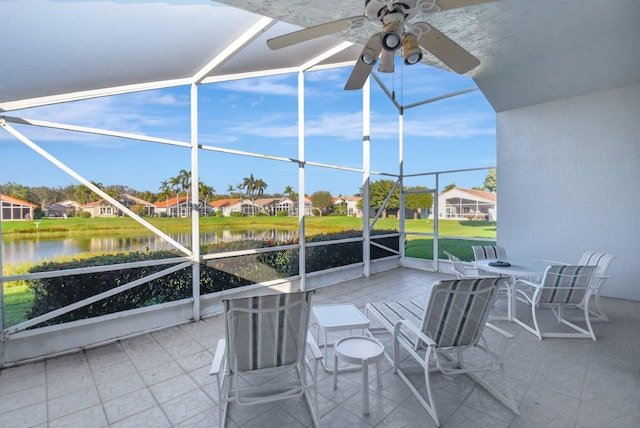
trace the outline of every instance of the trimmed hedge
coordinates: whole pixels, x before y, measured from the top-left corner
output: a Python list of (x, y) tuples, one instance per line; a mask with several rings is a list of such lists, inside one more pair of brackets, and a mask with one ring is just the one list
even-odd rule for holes
[[(291, 249), (210, 260), (200, 264), (200, 293), (203, 295), (275, 279), (299, 275), (298, 249)], [(34, 318), (165, 269), (172, 265), (162, 265), (42, 279), (34, 279), (26, 282), (35, 295), (29, 318)], [(133, 309), (192, 297), (192, 268), (186, 268), (55, 318), (39, 325), (51, 325)], [(181, 256), (178, 252), (165, 250), (104, 255), (66, 262), (44, 262), (31, 268), (28, 272), (45, 272), (171, 258)], [(362, 242), (354, 242), (308, 248), (305, 256), (307, 273), (362, 262)], [(269, 241), (239, 241), (205, 246), (201, 247), (201, 254), (208, 254), (258, 248), (264, 248), (298, 243), (294, 241)], [(363, 236), (359, 230), (317, 235), (310, 238), (308, 242), (319, 242)], [(376, 239), (376, 241), (397, 251), (399, 247), (398, 237)], [(371, 259), (381, 258), (394, 254), (371, 245)], [(376, 231), (373, 235), (391, 233), (395, 231)]]

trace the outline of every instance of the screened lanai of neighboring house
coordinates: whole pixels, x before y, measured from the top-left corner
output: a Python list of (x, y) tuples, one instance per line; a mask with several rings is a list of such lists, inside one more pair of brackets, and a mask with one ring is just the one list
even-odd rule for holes
[(5, 195), (0, 194), (0, 203), (1, 207), (0, 216), (0, 220), (28, 220), (34, 218), (33, 213), (34, 215), (35, 204)]
[[(525, 0), (471, 1), (469, 7), (455, 8), (455, 0), (440, 0), (444, 10), (422, 18), (477, 57), (480, 64), (465, 73), (474, 86), (424, 100), (395, 99), (395, 90), (375, 72), (357, 95), (362, 100), (362, 158), (353, 163), (321, 163), (305, 157), (305, 77), (316, 71), (352, 66), (377, 27), (364, 24), (276, 51), (267, 48), (266, 40), (306, 27), (364, 13), (362, 0), (230, 1), (67, 2), (27, 0), (3, 2), (0, 37), (4, 42), (0, 70), (0, 123), (3, 135), (0, 143), (17, 142), (77, 180), (172, 244), (178, 253), (156, 277), (187, 269), (198, 279), (201, 262), (215, 263), (221, 255), (201, 254), (197, 244), (187, 249), (92, 184), (92, 177), (66, 165), (38, 141), (40, 130), (131, 140), (187, 153), (194, 179), (191, 197), (198, 200), (199, 157), (214, 153), (288, 165), (300, 195), (305, 193), (305, 177), (315, 171), (356, 174), (365, 191), (372, 175), (380, 174), (411, 181), (402, 164), (410, 155), (402, 151), (404, 115), (417, 114), (422, 105), (470, 91), (480, 91), (496, 113), (496, 151), (500, 205), (498, 240), (515, 256), (576, 260), (588, 248), (618, 255), (605, 295), (616, 298), (640, 300), (640, 292), (635, 284), (640, 271), (633, 259), (640, 251), (640, 242), (630, 230), (637, 230), (640, 195), (629, 190), (640, 178), (638, 151), (640, 88), (639, 26), (640, 6), (635, 0), (605, 2), (598, 0), (535, 1)], [(205, 85), (291, 73), (297, 76), (297, 152), (291, 156), (267, 154), (258, 149), (247, 152), (209, 144), (197, 132)], [(35, 358), (199, 318), (218, 311), (221, 295), (202, 296), (194, 279), (191, 298), (150, 309), (131, 312), (127, 323), (117, 316), (60, 327), (31, 328), (58, 315), (53, 313), (18, 326), (3, 327), (3, 364)], [(113, 128), (101, 129), (52, 114), (58, 105), (171, 87), (186, 88), (189, 132), (178, 140)], [(305, 275), (305, 245), (299, 245), (300, 271), (295, 277), (271, 286), (315, 287), (352, 277), (369, 276), (377, 271), (420, 264), (403, 256), (403, 247), (390, 251), (381, 263), (370, 263), (371, 231), (367, 222), (356, 242), (363, 242), (363, 263), (350, 270), (331, 271), (324, 276)], [(369, 164), (372, 119), (370, 107), (372, 86), (386, 92), (393, 119), (389, 122), (398, 132), (399, 160), (394, 171), (374, 171)], [(426, 51), (417, 67), (436, 67), (451, 73), (450, 68)], [(106, 297), (99, 295), (68, 307), (69, 312)], [(300, 228), (304, 237), (304, 198), (299, 198)], [(198, 215), (192, 215), (193, 239), (198, 241)], [(628, 220), (623, 224), (601, 221), (612, 215)], [(438, 270), (438, 259), (421, 268)], [(2, 279), (6, 282), (24, 279), (18, 276)], [(401, 92), (411, 95), (411, 88), (404, 87)], [(433, 170), (415, 173), (436, 175)], [(434, 5), (430, 0), (417, 3)]]
[(453, 188), (440, 194), (439, 215), (442, 218), (451, 218), (473, 220), (487, 220), (496, 221), (497, 213), (497, 199), (495, 193), (479, 190), (457, 188)]

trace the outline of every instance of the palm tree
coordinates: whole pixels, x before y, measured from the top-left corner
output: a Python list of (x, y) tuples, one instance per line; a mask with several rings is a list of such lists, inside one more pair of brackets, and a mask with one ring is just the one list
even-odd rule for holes
[[(284, 191), (284, 194), (287, 195), (288, 199), (293, 202), (297, 202), (298, 198), (298, 193), (293, 190), (292, 186), (288, 185), (287, 185)], [(289, 215), (297, 215), (298, 211), (298, 207), (294, 203), (293, 208), (289, 210)]]
[(265, 182), (261, 179), (257, 179), (254, 184), (254, 189), (258, 196), (258, 197), (262, 197), (264, 193), (264, 192), (268, 186), (266, 182)]
[(171, 188), (170, 184), (168, 180), (163, 180), (159, 189), (163, 198), (166, 199), (170, 196), (171, 192)]
[(292, 186), (288, 185), (287, 185), (283, 193), (292, 201), (294, 202), (297, 201), (298, 197), (298, 193), (293, 190)]
[[(171, 187), (172, 191), (176, 193), (176, 216), (178, 216), (179, 208), (179, 195), (181, 184), (181, 177), (179, 176), (175, 176), (177, 177), (172, 177), (169, 182), (169, 183)], [(172, 213), (173, 215), (173, 210)]]
[(201, 181), (199, 181), (199, 194), (200, 198), (204, 198), (206, 206), (208, 203), (208, 199), (213, 197), (215, 191), (213, 187), (211, 186), (206, 185)]
[(245, 190), (246, 194), (246, 197), (251, 199), (252, 203), (252, 214), (256, 214), (254, 209), (255, 207), (253, 203), (254, 199), (255, 185), (256, 181), (253, 175), (253, 173), (251, 173), (249, 177), (247, 177), (243, 178), (242, 186)]
[(264, 192), (268, 186), (266, 182), (264, 180), (260, 179), (256, 179), (254, 185), (254, 191), (260, 199), (263, 196)]
[(181, 187), (182, 191), (184, 191), (188, 201), (189, 194), (191, 186), (191, 171), (189, 171), (182, 169), (177, 177), (179, 182), (179, 186)]

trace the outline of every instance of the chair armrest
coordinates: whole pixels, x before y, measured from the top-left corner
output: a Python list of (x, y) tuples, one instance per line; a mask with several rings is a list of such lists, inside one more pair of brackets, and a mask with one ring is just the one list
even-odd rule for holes
[(322, 359), (323, 357), (322, 353), (321, 353), (320, 349), (312, 335), (308, 330), (307, 332), (307, 346), (313, 357), (313, 359), (318, 360)]
[(405, 327), (413, 333), (417, 335), (418, 339), (417, 344), (421, 341), (425, 343), (428, 346), (434, 346), (437, 344), (430, 337), (426, 335), (417, 327), (413, 324), (404, 320), (400, 320), (395, 323), (394, 328), (393, 337), (394, 335), (394, 341), (397, 340), (403, 326)]
[(220, 339), (218, 342), (213, 361), (211, 367), (210, 371), (210, 375), (217, 375), (220, 373), (226, 350), (226, 343), (225, 339)]

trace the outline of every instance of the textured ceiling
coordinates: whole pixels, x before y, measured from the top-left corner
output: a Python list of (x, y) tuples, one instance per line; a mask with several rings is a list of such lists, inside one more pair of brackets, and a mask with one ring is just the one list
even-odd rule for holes
[[(498, 0), (493, 2), (428, 15), (423, 18), (480, 59), (481, 64), (469, 73), (497, 112), (524, 106), (628, 85), (640, 82), (640, 0)], [(351, 16), (363, 14), (364, 0), (222, 0), (226, 3), (303, 27)], [(363, 45), (377, 27), (370, 26), (339, 34), (341, 38)], [(423, 62), (436, 67), (448, 69), (431, 55), (425, 55)]]
[[(223, 0), (217, 3), (205, 0), (126, 1), (38, 0), (8, 0), (1, 3), (2, 19), (0, 34), (3, 45), (0, 55), (0, 111), (106, 94), (197, 82), (209, 82), (348, 64), (356, 59), (362, 47), (344, 45), (343, 40), (362, 45), (378, 27), (370, 25), (275, 51), (268, 49), (265, 40), (302, 28), (363, 13), (364, 0)], [(632, 84), (640, 82), (640, 24), (640, 0), (499, 0), (492, 2), (421, 17), (479, 58), (482, 63), (469, 73), (496, 111), (500, 111)], [(424, 64), (448, 69), (428, 53), (423, 60)], [(248, 37), (246, 44), (235, 46), (243, 37)], [(263, 20), (264, 15), (277, 21)]]

